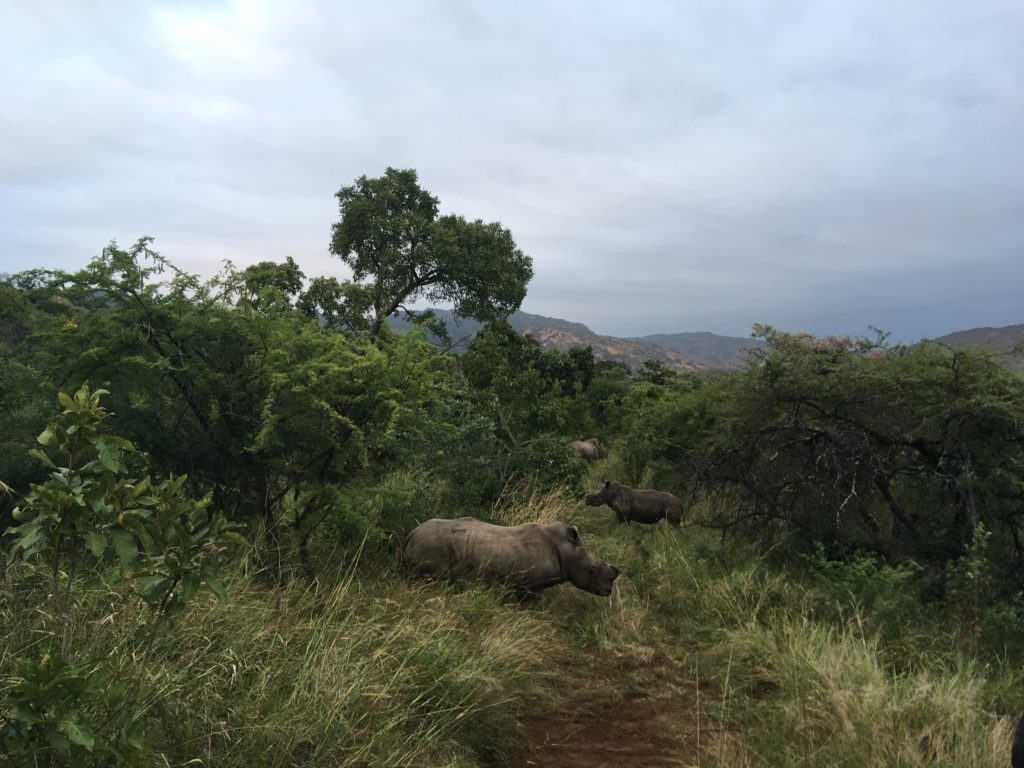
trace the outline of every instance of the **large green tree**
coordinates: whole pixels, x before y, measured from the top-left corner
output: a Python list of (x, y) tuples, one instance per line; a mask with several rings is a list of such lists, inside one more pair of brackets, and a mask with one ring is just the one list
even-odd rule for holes
[(492, 323), (478, 333), (466, 353), (460, 357), (460, 365), (478, 412), (487, 414), (501, 448), (492, 460), (503, 484), (517, 476), (532, 476), (543, 483), (558, 484), (573, 490), (582, 491), (583, 464), (566, 450), (568, 440), (593, 433), (584, 395), (593, 378), (595, 366), (592, 348), (576, 348), (568, 351), (544, 350), (534, 338), (520, 334), (506, 323)]
[(503, 319), (520, 307), (533, 272), (532, 261), (516, 245), (509, 231), (496, 222), (470, 221), (459, 215), (438, 216), (438, 199), (419, 186), (416, 171), (388, 168), (381, 178), (360, 177), (351, 185), (342, 187), (338, 193), (341, 218), (333, 227), (331, 250), (353, 270), (353, 281), (335, 287), (344, 296), (345, 324), (375, 339), (387, 317), (401, 310), (415, 318), (418, 314), (405, 306), (419, 298), (453, 304), (456, 314), (485, 321)]
[(113, 244), (83, 270), (73, 274), (54, 274), (23, 292), (25, 301), (63, 308), (66, 318), (44, 316), (16, 351), (50, 380), (86, 380), (112, 389), (116, 429), (149, 454), (160, 469), (188, 475), (199, 490), (212, 490), (215, 505), (237, 520), (259, 520), (273, 537), (284, 522), (298, 530), (300, 548), (326, 514), (342, 515), (336, 490), (372, 480), (373, 474), (416, 437), (445, 388), (439, 381), (445, 361), (416, 334), (375, 345), (339, 333), (309, 317), (303, 307), (302, 274), (294, 262), (262, 262), (239, 272), (230, 266), (209, 282), (178, 271), (143, 239), (126, 251)]
[(713, 520), (727, 530), (745, 530), (773, 541), (785, 540), (798, 545), (820, 544), (837, 556), (867, 550), (896, 560), (911, 559), (940, 566), (958, 559), (973, 548), (979, 524), (994, 534), (989, 546), (1001, 564), (1019, 563), (1024, 554), (1021, 507), (1024, 490), (1024, 382), (983, 352), (928, 346), (886, 348), (883, 335), (876, 339), (820, 338), (757, 327), (766, 344), (755, 355), (747, 373), (709, 386), (701, 415), (698, 402), (681, 400), (675, 413), (665, 412), (662, 423), (708, 425), (664, 446), (662, 454), (686, 476), (695, 477), (713, 502)]

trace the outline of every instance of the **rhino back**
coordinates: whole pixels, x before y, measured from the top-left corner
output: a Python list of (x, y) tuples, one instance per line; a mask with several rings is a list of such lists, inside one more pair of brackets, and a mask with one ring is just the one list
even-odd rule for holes
[(510, 583), (527, 587), (551, 582), (561, 576), (559, 558), (546, 527), (533, 523), (510, 527), (494, 525), (470, 518), (456, 520), (435, 519), (425, 522), (411, 533), (406, 542), (405, 555), (410, 563), (426, 570), (450, 570), (457, 573), (473, 573)]
[(595, 448), (586, 442), (577, 440), (569, 444), (570, 450), (577, 456), (585, 459), (594, 458), (596, 453)]
[(637, 490), (619, 484), (615, 489), (615, 496), (614, 505), (629, 518), (637, 522), (648, 523), (656, 523), (664, 516), (681, 514), (681, 501), (671, 493), (653, 490)]

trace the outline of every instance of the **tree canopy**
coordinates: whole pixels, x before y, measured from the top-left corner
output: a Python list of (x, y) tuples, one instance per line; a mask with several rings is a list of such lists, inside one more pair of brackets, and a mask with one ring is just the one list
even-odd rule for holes
[(334, 225), (330, 250), (353, 270), (353, 282), (336, 286), (345, 298), (345, 321), (350, 328), (364, 331), (371, 340), (377, 337), (386, 318), (401, 309), (414, 318), (418, 314), (405, 306), (419, 298), (453, 304), (456, 314), (485, 322), (503, 319), (520, 307), (533, 272), (532, 261), (516, 245), (509, 230), (497, 222), (469, 221), (458, 215), (438, 216), (438, 199), (419, 186), (415, 169), (399, 170), (389, 167), (381, 178), (359, 177), (354, 184), (339, 189), (340, 220)]

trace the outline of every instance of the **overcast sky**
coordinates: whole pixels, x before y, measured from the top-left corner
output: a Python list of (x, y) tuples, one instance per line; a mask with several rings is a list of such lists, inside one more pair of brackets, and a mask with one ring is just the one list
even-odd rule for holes
[(978, 326), (1024, 323), (1024, 3), (1018, 0), (785, 1), (562, 1), (186, 2), (0, 1), (0, 272), (36, 267), (79, 269), (112, 238), (126, 246), (144, 234), (177, 266), (211, 276), (226, 257), (239, 265), (292, 255), (308, 275), (348, 276), (328, 249), (339, 187), (391, 167), (417, 169), (422, 186), (440, 198), (442, 211), (503, 223), (535, 264), (523, 310), (585, 323), (598, 333), (623, 336), (691, 330), (746, 337), (757, 321), (790, 331), (863, 335), (874, 325), (904, 342)]

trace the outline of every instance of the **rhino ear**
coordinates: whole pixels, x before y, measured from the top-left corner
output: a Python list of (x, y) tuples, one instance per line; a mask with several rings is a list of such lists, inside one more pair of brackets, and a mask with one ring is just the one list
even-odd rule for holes
[(606, 479), (605, 478), (604, 485), (606, 487), (608, 487), (610, 484), (610, 480)]
[(569, 541), (575, 545), (580, 545), (582, 544), (578, 529), (578, 527), (574, 524), (567, 525), (567, 537)]

